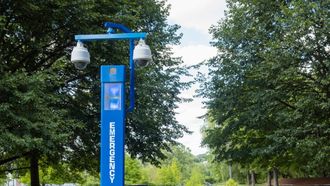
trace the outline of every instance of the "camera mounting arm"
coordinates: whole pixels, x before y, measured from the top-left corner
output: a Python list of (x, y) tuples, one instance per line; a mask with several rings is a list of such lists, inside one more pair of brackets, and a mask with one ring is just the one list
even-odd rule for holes
[[(106, 34), (97, 34), (79, 35), (75, 35), (75, 39), (78, 43), (85, 42), (95, 41), (118, 40), (129, 40), (129, 57), (130, 79), (130, 91), (129, 95), (130, 105), (127, 110), (127, 112), (132, 112), (134, 108), (135, 104), (135, 91), (134, 93), (135, 82), (134, 78), (135, 76), (133, 55), (134, 49), (134, 40), (137, 39), (145, 39), (147, 34), (143, 32), (133, 32), (128, 28), (121, 24), (114, 23), (110, 22), (106, 22), (105, 21), (104, 26), (108, 29)], [(121, 31), (123, 33), (115, 33), (116, 29)], [(150, 56), (146, 56), (151, 58), (151, 54), (150, 52)]]

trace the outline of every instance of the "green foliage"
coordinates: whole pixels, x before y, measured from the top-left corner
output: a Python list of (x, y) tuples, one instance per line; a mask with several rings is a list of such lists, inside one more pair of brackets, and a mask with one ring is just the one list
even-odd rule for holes
[[(41, 166), (39, 171), (40, 181), (41, 184), (54, 184), (75, 183), (84, 183), (88, 182), (88, 178), (92, 177), (92, 175), (89, 175), (83, 172), (79, 172), (76, 170), (71, 170), (69, 166), (66, 164), (57, 164), (59, 165), (47, 166)], [(20, 177), (21, 182), (26, 184), (30, 184), (30, 174), (28, 171), (25, 175)]]
[(176, 161), (178, 164), (179, 169), (181, 176), (181, 182), (183, 182), (186, 180), (190, 177), (193, 166), (186, 166), (188, 165), (192, 165), (196, 164), (197, 161), (197, 157), (193, 156), (191, 153), (189, 149), (188, 149), (182, 145), (177, 145), (179, 146), (172, 146), (171, 148), (171, 152), (166, 153), (166, 155), (168, 158), (162, 162), (162, 165), (169, 165), (174, 161)]
[(138, 160), (130, 158), (127, 154), (125, 157), (125, 184), (136, 184), (141, 183), (142, 173), (142, 166), (140, 162)]
[(141, 179), (144, 184), (159, 185), (181, 185), (189, 182), (191, 185), (193, 182), (198, 183), (204, 183), (204, 179), (207, 172), (207, 168), (204, 161), (203, 162), (199, 161), (198, 157), (193, 156), (189, 150), (184, 147), (185, 146), (179, 145), (181, 146), (172, 146), (172, 153), (168, 152), (165, 154), (169, 157), (162, 161), (161, 167), (156, 167), (149, 164), (143, 166), (142, 171), (141, 169), (142, 175)]
[(77, 71), (69, 61), (70, 47), (74, 45), (74, 34), (101, 33), (107, 32), (102, 26), (104, 21), (111, 21), (123, 24), (135, 31), (143, 31), (148, 33), (147, 41), (153, 51), (154, 64), (146, 68), (136, 70), (136, 107), (134, 113), (127, 113), (126, 134), (126, 141), (127, 151), (134, 157), (157, 164), (166, 157), (164, 152), (168, 150), (171, 144), (177, 144), (175, 140), (183, 136), (187, 129), (176, 121), (174, 109), (181, 100), (179, 96), (181, 90), (188, 87), (189, 83), (181, 83), (179, 76), (187, 74), (187, 70), (178, 66), (183, 62), (179, 59), (173, 58), (168, 44), (178, 44), (181, 35), (176, 33), (179, 25), (168, 25), (166, 20), (168, 15), (169, 7), (165, 5), (165, 1), (148, 0), (144, 1), (121, 1), (109, 0), (97, 2), (91, 1), (65, 1), (59, 0), (43, 2), (39, 1), (25, 0), (27, 1), (1, 1), (0, 18), (0, 119), (0, 161), (25, 156), (31, 152), (36, 152), (43, 161), (46, 167), (57, 163), (69, 165), (71, 170), (87, 170), (94, 174), (98, 171), (98, 164), (100, 135), (99, 122), (100, 95), (99, 66), (106, 64), (128, 64), (128, 43), (124, 41), (88, 43), (87, 46), (91, 54), (91, 63), (85, 71)]
[[(142, 164), (141, 160), (131, 158), (130, 156), (126, 154), (125, 159), (125, 184), (129, 185), (132, 184), (165, 185), (179, 185), (186, 184), (190, 185), (199, 184), (203, 184), (207, 172), (207, 168), (204, 161), (200, 162), (197, 157), (193, 156), (190, 151), (182, 146), (172, 147), (173, 149), (169, 159), (163, 160), (161, 167), (157, 167), (149, 163), (147, 164)], [(91, 174), (87, 171), (71, 170), (70, 166), (65, 164), (48, 166), (44, 166), (43, 160), (40, 163), (41, 166), (39, 171), (40, 179), (40, 183), (45, 184), (52, 184), (75, 183), (81, 185), (99, 185), (100, 180), (98, 175)], [(30, 184), (30, 173), (25, 171), (25, 175), (20, 177), (20, 181), (26, 184)], [(187, 173), (181, 171), (183, 170), (190, 171)], [(186, 161), (180, 161), (186, 159)]]
[(225, 184), (225, 186), (238, 186), (238, 183), (233, 179), (229, 179)]
[(170, 165), (164, 166), (160, 169), (158, 177), (158, 183), (163, 185), (172, 186), (179, 185), (181, 182), (181, 172), (180, 172), (178, 163), (177, 159), (173, 159)]
[[(229, 177), (229, 165), (224, 162), (213, 162), (209, 164), (210, 176), (210, 177), (215, 179), (217, 183), (218, 182), (225, 182)], [(236, 172), (236, 170), (233, 170), (233, 172)]]
[[(219, 162), (217, 161), (213, 161), (214, 159), (214, 155), (210, 154), (208, 156), (208, 161), (207, 165), (208, 175), (206, 179), (211, 183), (215, 182), (220, 183), (224, 183), (230, 178), (229, 171), (229, 163), (228, 163), (224, 161)], [(245, 184), (246, 183), (246, 179), (247, 173), (249, 169), (250, 168), (241, 166), (239, 163), (232, 163), (231, 166), (232, 174), (232, 178), (241, 184)], [(262, 184), (263, 182), (264, 184), (264, 180), (266, 180), (266, 175), (262, 173), (266, 171), (264, 170), (260, 169), (254, 169), (258, 174), (258, 180), (260, 180)]]
[[(330, 174), (329, 170), (330, 164), (328, 154), (330, 147), (329, 139), (330, 85), (329, 26), (328, 22), (330, 18), (328, 13), (330, 2), (326, 1), (244, 1), (230, 0), (228, 4), (227, 17), (214, 26), (210, 30), (214, 38), (213, 46), (218, 49), (219, 55), (206, 62), (210, 69), (208, 77), (199, 76), (199, 80), (204, 84), (199, 91), (200, 95), (208, 98), (208, 119), (212, 125), (206, 128), (205, 133), (204, 143), (210, 147), (217, 161), (237, 162), (251, 169), (262, 168), (279, 167), (282, 172), (302, 172), (306, 175), (313, 176), (326, 176)], [(298, 169), (293, 171), (294, 166)]]
[(204, 180), (202, 172), (200, 168), (196, 166), (192, 169), (191, 175), (187, 182), (186, 181), (186, 186), (203, 186), (204, 184)]
[(144, 165), (141, 171), (142, 173), (142, 179), (141, 179), (143, 183), (148, 184), (153, 184), (157, 183), (159, 178), (158, 177), (159, 173), (158, 175), (159, 168), (156, 167), (150, 164), (145, 164), (147, 165)]
[(85, 176), (83, 180), (84, 181), (79, 184), (79, 185), (84, 186), (99, 186), (100, 184), (100, 179), (97, 177), (87, 174), (83, 175)]
[(0, 177), (0, 184), (3, 185), (5, 184), (6, 180), (6, 178), (4, 177)]

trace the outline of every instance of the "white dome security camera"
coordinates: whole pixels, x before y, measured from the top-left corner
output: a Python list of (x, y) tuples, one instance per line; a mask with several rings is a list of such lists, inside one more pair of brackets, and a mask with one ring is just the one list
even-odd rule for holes
[(82, 42), (78, 41), (77, 44), (78, 45), (74, 47), (71, 54), (71, 61), (74, 65), (76, 69), (81, 70), (85, 69), (90, 62), (90, 55), (87, 49), (87, 48), (84, 47)]
[(152, 61), (152, 57), (150, 47), (147, 45), (146, 45), (144, 40), (142, 39), (140, 39), (138, 44), (135, 47), (133, 53), (133, 59), (136, 65), (141, 67), (145, 67), (146, 66)]

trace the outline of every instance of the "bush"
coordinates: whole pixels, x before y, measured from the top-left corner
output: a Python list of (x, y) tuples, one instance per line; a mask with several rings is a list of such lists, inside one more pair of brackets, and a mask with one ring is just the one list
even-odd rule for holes
[(238, 183), (233, 179), (229, 179), (225, 184), (225, 186), (238, 186)]

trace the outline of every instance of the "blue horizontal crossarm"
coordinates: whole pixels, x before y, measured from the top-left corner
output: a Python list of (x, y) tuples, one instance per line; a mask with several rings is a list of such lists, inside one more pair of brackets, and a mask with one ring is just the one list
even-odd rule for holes
[(89, 41), (106, 40), (112, 40), (129, 39), (142, 39), (146, 38), (146, 33), (141, 32), (139, 33), (125, 33), (107, 34), (97, 34), (79, 35), (75, 35), (75, 40), (78, 41)]
[[(93, 34), (79, 35), (75, 35), (75, 40), (77, 41), (86, 42), (90, 41), (121, 40), (129, 40), (130, 46), (129, 45), (130, 51), (130, 91), (129, 96), (130, 104), (127, 110), (127, 112), (132, 112), (134, 108), (135, 104), (135, 98), (134, 87), (135, 83), (134, 76), (134, 63), (133, 58), (134, 40), (137, 39), (144, 39), (147, 37), (147, 33), (143, 32), (133, 32), (128, 28), (124, 25), (110, 22), (105, 22), (104, 26), (108, 29), (107, 34)], [(124, 33), (116, 33), (118, 30), (122, 32)]]

